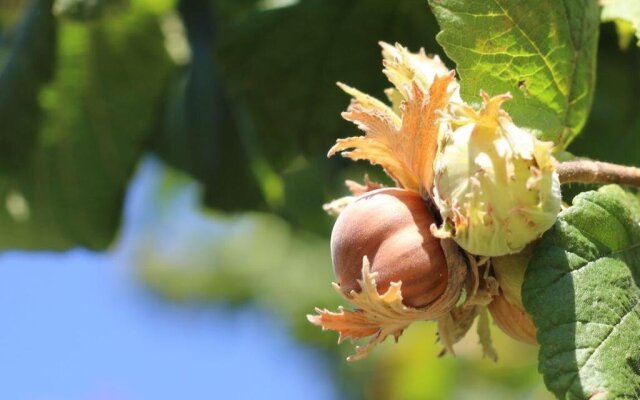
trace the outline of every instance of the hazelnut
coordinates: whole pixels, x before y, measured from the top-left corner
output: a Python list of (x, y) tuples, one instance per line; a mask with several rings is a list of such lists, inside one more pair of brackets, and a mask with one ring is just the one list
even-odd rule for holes
[(559, 177), (555, 170), (556, 162), (552, 156), (553, 144), (539, 140), (528, 131), (515, 125), (507, 113), (501, 109), (501, 103), (512, 97), (507, 94), (490, 98), (483, 92), (484, 105), (479, 112), (467, 106), (457, 107), (458, 114), (450, 116), (449, 124), (444, 130), (435, 164), (435, 177), (434, 198), (444, 221), (443, 227), (437, 234), (441, 237), (451, 237), (464, 249), (471, 254), (483, 256), (499, 256), (518, 252), (541, 235), (553, 225), (560, 210), (561, 197)]
[(371, 272), (376, 273), (376, 287), (379, 294), (386, 292), (392, 282), (402, 282), (401, 288), (404, 305), (415, 308), (425, 307), (441, 296), (447, 287), (448, 272), (444, 254), (439, 240), (431, 234), (430, 227), (434, 222), (433, 216), (422, 197), (417, 192), (394, 188), (384, 188), (365, 193), (344, 209), (335, 223), (331, 238), (331, 254), (337, 282), (342, 292), (348, 296), (353, 291), (359, 292), (363, 261), (365, 255), (369, 261)]

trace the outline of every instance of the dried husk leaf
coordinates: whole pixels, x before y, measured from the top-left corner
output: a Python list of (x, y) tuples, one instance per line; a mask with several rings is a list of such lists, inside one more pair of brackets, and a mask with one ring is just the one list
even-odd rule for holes
[(497, 354), (492, 344), (487, 312), (485, 306), (464, 305), (453, 309), (446, 315), (438, 320), (438, 337), (444, 348), (439, 356), (449, 353), (455, 356), (453, 345), (465, 337), (473, 324), (474, 320), (478, 317), (477, 333), (483, 352), (483, 356), (487, 357), (493, 361), (497, 361)]
[[(392, 104), (395, 112), (399, 113), (402, 100), (407, 100), (410, 96), (409, 92), (413, 81), (417, 82), (425, 92), (433, 85), (434, 79), (438, 76), (446, 76), (450, 71), (437, 55), (431, 57), (426, 55), (425, 51), (421, 48), (417, 53), (412, 53), (406, 48), (397, 43), (393, 46), (384, 42), (379, 42), (382, 48), (383, 62), (384, 67), (383, 72), (395, 87), (387, 89), (385, 93)], [(459, 95), (459, 84), (454, 80), (449, 83), (453, 101), (461, 101)]]
[(480, 318), (477, 328), (478, 337), (485, 356), (495, 361), (498, 357), (491, 343), (490, 332), (487, 328), (488, 319), (486, 311), (486, 307), (498, 292), (498, 285), (496, 280), (488, 274), (488, 267), (485, 259), (480, 259), (465, 252), (458, 247), (452, 239), (447, 239), (442, 242), (447, 243), (448, 251), (445, 252), (448, 264), (455, 263), (466, 266), (467, 272), (465, 284), (466, 296), (462, 304), (454, 308), (446, 315), (438, 320), (438, 336), (444, 348), (440, 355), (447, 353), (455, 355), (453, 345), (462, 339), (468, 332), (476, 318)]
[(538, 344), (536, 338), (536, 329), (531, 316), (522, 309), (510, 303), (506, 298), (502, 292), (492, 300), (488, 307), (494, 321), (499, 328), (512, 338), (522, 342), (534, 345)]
[(497, 354), (493, 346), (491, 338), (491, 334), (489, 321), (489, 317), (487, 311), (487, 307), (480, 307), (479, 314), (479, 318), (477, 327), (477, 331), (479, 339), (483, 352), (483, 356), (487, 357), (493, 361), (497, 361)]
[(438, 320), (438, 338), (444, 348), (440, 355), (441, 356), (448, 352), (453, 355), (455, 355), (453, 345), (460, 341), (468, 332), (478, 314), (478, 308), (475, 306), (462, 306), (453, 309), (443, 317)]
[(434, 76), (432, 83), (426, 90), (418, 80), (411, 80), (405, 99), (400, 107), (401, 118), (389, 107), (367, 95), (345, 85), (340, 85), (345, 91), (354, 97), (346, 112), (342, 114), (345, 119), (357, 125), (359, 129), (365, 132), (365, 136), (338, 139), (337, 143), (329, 150), (328, 157), (342, 151), (343, 156), (355, 160), (367, 160), (374, 164), (381, 165), (385, 171), (400, 187), (418, 192), (425, 197), (430, 196), (433, 184), (433, 165), (436, 155), (438, 138), (440, 127), (440, 112), (446, 107), (452, 94), (450, 85), (454, 80), (454, 73), (450, 72), (443, 76)]
[(364, 179), (364, 183), (360, 184), (354, 181), (350, 180), (346, 180), (345, 184), (353, 196), (359, 196), (368, 192), (379, 189), (385, 187), (381, 184), (373, 181), (365, 174)]
[(491, 258), (491, 264), (500, 289), (488, 307), (496, 325), (511, 337), (522, 342), (537, 345), (536, 330), (531, 317), (524, 309), (521, 297), (521, 290), (526, 270), (533, 251), (533, 246), (529, 245), (521, 253)]
[[(371, 273), (369, 261), (364, 256), (362, 274), (363, 279), (358, 281), (361, 287), (361, 292), (352, 291), (346, 298), (356, 309), (352, 311), (340, 307), (337, 313), (317, 308), (316, 315), (307, 315), (310, 322), (323, 328), (337, 331), (339, 335), (338, 344), (347, 339), (354, 340), (371, 337), (365, 346), (356, 346), (356, 353), (346, 359), (350, 361), (358, 360), (364, 357), (378, 344), (384, 341), (387, 337), (392, 336), (397, 340), (403, 332), (412, 322), (422, 320), (437, 320), (447, 315), (457, 302), (466, 280), (466, 264), (448, 264), (448, 283), (444, 293), (435, 301), (423, 308), (414, 308), (406, 306), (402, 302), (401, 282), (394, 282), (384, 294), (379, 294), (375, 280), (377, 273)], [(446, 255), (455, 244), (447, 241), (443, 246)], [(340, 294), (344, 296), (338, 285), (334, 283), (334, 287)]]
[(357, 196), (345, 196), (334, 200), (328, 203), (323, 204), (323, 210), (329, 215), (334, 217), (338, 217), (343, 210), (349, 205), (356, 200)]
[(513, 305), (523, 309), (521, 294), (521, 290), (528, 263), (532, 255), (534, 246), (529, 245), (519, 253), (509, 255), (491, 258), (491, 265), (502, 292), (508, 302)]
[(346, 180), (345, 184), (352, 195), (339, 198), (323, 205), (323, 210), (332, 216), (336, 217), (350, 204), (357, 199), (357, 197), (371, 191), (382, 188), (382, 184), (372, 181), (369, 178), (365, 173), (363, 185), (352, 180)]

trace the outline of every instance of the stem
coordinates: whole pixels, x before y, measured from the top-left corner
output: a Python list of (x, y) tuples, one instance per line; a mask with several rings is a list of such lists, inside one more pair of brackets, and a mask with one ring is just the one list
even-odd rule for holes
[(604, 162), (588, 160), (576, 160), (574, 161), (568, 161), (559, 163), (557, 169), (561, 184), (574, 183), (581, 183), (588, 184), (592, 183), (603, 184), (613, 183), (637, 187), (640, 187), (640, 168), (625, 166)]

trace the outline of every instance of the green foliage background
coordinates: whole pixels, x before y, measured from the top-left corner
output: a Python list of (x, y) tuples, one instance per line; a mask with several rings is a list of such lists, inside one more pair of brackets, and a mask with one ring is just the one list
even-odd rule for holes
[[(433, 326), (413, 327), (396, 347), (385, 346), (366, 363), (346, 366), (340, 361), (346, 349), (334, 346), (335, 337), (310, 327), (303, 317), (317, 305), (333, 307), (340, 301), (329, 285), (332, 278), (327, 241), (333, 220), (320, 210), (323, 203), (345, 194), (344, 178), (360, 180), (365, 172), (382, 181), (386, 179), (376, 168), (324, 157), (336, 138), (352, 135), (356, 130), (338, 117), (349, 101), (334, 85), (339, 80), (380, 98), (387, 84), (381, 72), (380, 40), (441, 55), (451, 68), (457, 65), (464, 98), (473, 102), (481, 88), (493, 94), (511, 90), (515, 99), (507, 106), (515, 120), (576, 155), (640, 166), (640, 52), (633, 46), (621, 51), (613, 24), (599, 26), (600, 10), (594, 1), (545, 1), (528, 8), (513, 2), (430, 1), (433, 13), (425, 0), (303, 0), (295, 2), (244, 0), (57, 0), (11, 0), (0, 5), (0, 201), (0, 249), (66, 249), (78, 246), (107, 251), (118, 235), (124, 192), (141, 156), (154, 153), (172, 169), (156, 196), (159, 205), (191, 180), (198, 180), (202, 191), (201, 218), (226, 224), (228, 232), (212, 238), (197, 237), (178, 246), (184, 257), (163, 256), (154, 245), (152, 234), (140, 250), (140, 277), (150, 288), (175, 301), (223, 301), (233, 305), (251, 301), (273, 310), (302, 338), (335, 354), (337, 379), (344, 382), (345, 396), (375, 398), (479, 398), (547, 398), (536, 370), (536, 349), (516, 344), (497, 333), (498, 350), (505, 356), (496, 366), (480, 359), (473, 337), (462, 343), (458, 359), (438, 359)], [(563, 192), (568, 202), (578, 191), (576, 187)]]

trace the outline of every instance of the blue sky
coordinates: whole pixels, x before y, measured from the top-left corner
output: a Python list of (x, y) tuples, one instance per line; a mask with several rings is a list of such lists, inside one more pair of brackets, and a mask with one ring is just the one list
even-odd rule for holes
[[(333, 399), (338, 397), (331, 380), (327, 361), (315, 350), (293, 341), (274, 318), (262, 310), (247, 308), (232, 311), (221, 307), (178, 306), (161, 300), (144, 289), (134, 278), (133, 267), (119, 251), (102, 254), (75, 249), (65, 253), (39, 253), (7, 252), (0, 256), (0, 398), (16, 400), (63, 400), (230, 399)], [(134, 182), (127, 203), (126, 220), (134, 220), (143, 212), (139, 207), (146, 202), (142, 197), (158, 164), (148, 160)]]

